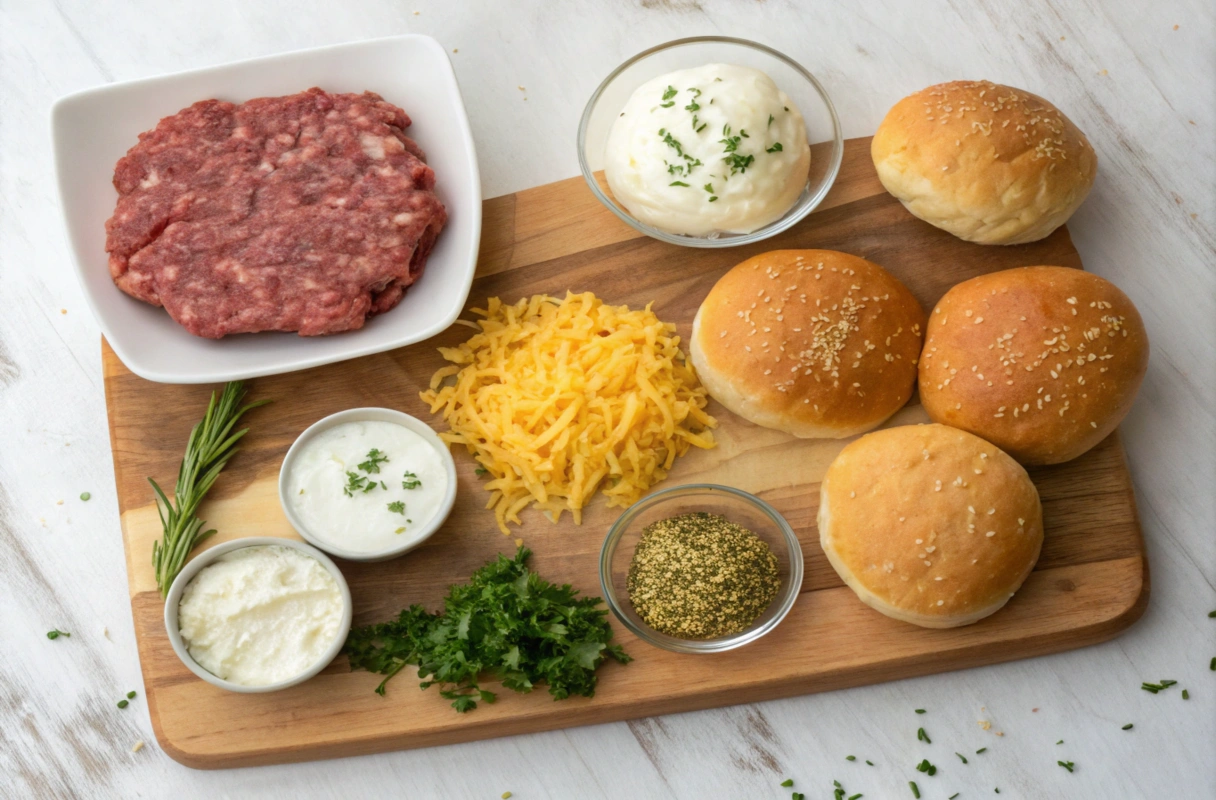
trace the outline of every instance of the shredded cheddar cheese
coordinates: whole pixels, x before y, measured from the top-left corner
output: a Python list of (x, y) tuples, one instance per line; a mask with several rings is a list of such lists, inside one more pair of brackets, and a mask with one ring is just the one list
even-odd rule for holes
[(540, 294), (508, 306), (491, 297), (485, 310), (474, 308), (479, 332), (459, 347), (439, 349), (450, 365), (437, 370), (422, 398), (451, 428), (440, 436), (450, 444), (463, 444), (491, 477), (485, 482), (500, 530), (507, 534), (507, 522), (521, 524), (519, 513), (533, 503), (555, 522), (568, 509), (579, 524), (582, 510), (599, 488), (607, 496), (609, 506), (629, 506), (653, 484), (665, 478), (676, 457), (692, 447), (713, 448), (715, 420), (706, 413), (707, 395), (680, 349), (674, 325), (660, 321), (648, 305), (643, 311), (608, 305), (589, 292), (558, 299)]

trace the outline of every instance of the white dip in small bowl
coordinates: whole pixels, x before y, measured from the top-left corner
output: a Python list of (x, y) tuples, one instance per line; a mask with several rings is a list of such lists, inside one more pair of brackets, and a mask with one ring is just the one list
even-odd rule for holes
[(454, 504), (456, 484), (455, 466), (447, 447), (423, 421), (390, 409), (368, 408), (349, 410), (327, 417), (307, 429), (295, 442), (282, 463), (279, 484), (280, 501), (291, 524), (307, 541), (334, 555), (352, 560), (371, 561), (393, 558), (419, 545), (442, 525)]

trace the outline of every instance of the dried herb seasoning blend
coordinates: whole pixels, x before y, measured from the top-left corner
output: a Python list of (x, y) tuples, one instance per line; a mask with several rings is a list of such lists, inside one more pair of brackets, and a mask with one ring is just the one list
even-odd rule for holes
[(718, 514), (689, 513), (655, 522), (644, 529), (630, 565), (627, 584), (630, 601), (642, 620), (656, 631), (683, 639), (708, 639), (734, 635), (746, 630), (768, 607), (780, 588), (776, 556), (765, 542), (750, 531)]

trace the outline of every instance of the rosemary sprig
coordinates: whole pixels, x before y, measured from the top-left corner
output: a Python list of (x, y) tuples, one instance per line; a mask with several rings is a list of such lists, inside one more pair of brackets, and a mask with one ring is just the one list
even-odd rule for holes
[(234, 425), (248, 411), (266, 403), (268, 399), (241, 406), (245, 392), (243, 381), (228, 382), (218, 397), (212, 393), (205, 416), (192, 430), (179, 469), (172, 503), (153, 478), (147, 478), (156, 494), (158, 512), (162, 523), (163, 537), (153, 544), (152, 562), (155, 569), (157, 584), (162, 596), (166, 595), (173, 580), (181, 570), (189, 554), (200, 541), (215, 533), (214, 529), (203, 531), (204, 521), (195, 516), (198, 507), (229, 460), (237, 451), (236, 445), (249, 429), (233, 432)]

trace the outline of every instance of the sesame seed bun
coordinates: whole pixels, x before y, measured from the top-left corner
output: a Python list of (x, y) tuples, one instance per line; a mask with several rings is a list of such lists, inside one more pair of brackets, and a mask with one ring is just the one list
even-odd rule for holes
[(921, 402), (932, 420), (967, 430), (995, 444), (1024, 464), (1055, 464), (1076, 458), (1110, 434), (1129, 411), (1147, 368), (1150, 347), (1141, 317), (1129, 298), (1110, 282), (1081, 270), (1051, 266), (1033, 266), (992, 273), (958, 284), (943, 296), (931, 314), (919, 369)]
[(1097, 156), (1084, 134), (1051, 103), (1025, 91), (985, 81), (961, 81), (935, 85), (904, 98), (889, 111), (872, 140), (872, 157), (882, 184), (916, 217), (968, 241), (984, 244), (1019, 244), (1043, 239), (1064, 223), (1087, 197), (1097, 171)]
[(876, 264), (849, 254), (826, 250), (787, 250), (767, 252), (744, 261), (725, 274), (708, 294), (694, 320), (689, 354), (699, 377), (711, 396), (731, 411), (756, 424), (806, 438), (844, 438), (878, 427), (908, 401), (913, 390), (925, 319), (921, 306), (901, 282)]
[(1012, 597), (1036, 564), (1044, 537), (1040, 499), (1024, 468), (995, 446), (966, 432), (936, 424), (894, 427), (866, 435), (846, 447), (831, 464), (822, 482), (818, 522), (821, 546), (837, 573), (862, 601), (887, 616), (924, 627), (945, 628), (971, 624), (996, 612)]

